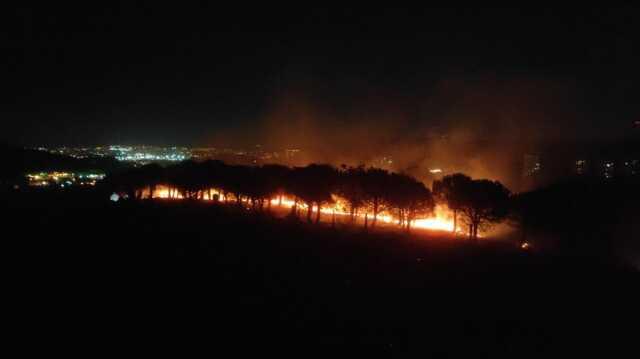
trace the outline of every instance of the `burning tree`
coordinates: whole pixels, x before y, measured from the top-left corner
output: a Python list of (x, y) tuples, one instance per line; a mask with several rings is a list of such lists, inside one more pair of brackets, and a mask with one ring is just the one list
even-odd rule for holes
[(305, 167), (294, 169), (296, 183), (293, 189), (293, 193), (307, 205), (307, 221), (312, 223), (311, 216), (314, 205), (317, 207), (316, 222), (319, 222), (321, 207), (326, 204), (332, 202), (332, 194), (336, 185), (337, 173), (333, 167), (326, 165), (311, 164)]
[(208, 194), (208, 197), (211, 201), (214, 197), (212, 191), (215, 188), (219, 190), (220, 192), (225, 193), (224, 183), (225, 165), (222, 161), (216, 160), (209, 160), (202, 164), (204, 175), (205, 176), (204, 181), (207, 187), (206, 190)]
[(251, 171), (250, 167), (244, 166), (227, 166), (226, 171), (225, 182), (224, 184), (228, 191), (233, 194), (236, 200), (237, 205), (241, 206), (243, 198), (247, 196), (247, 195), (250, 190), (251, 182), (249, 179), (251, 175)]
[(453, 213), (453, 232), (456, 233), (457, 229), (457, 223), (458, 213), (463, 207), (465, 200), (464, 195), (466, 190), (470, 185), (472, 181), (470, 177), (460, 173), (455, 173), (457, 174), (448, 175), (439, 180), (433, 181), (433, 193), (439, 201), (446, 203), (448, 207)]
[(373, 218), (371, 224), (371, 228), (375, 227), (378, 216), (384, 209), (386, 202), (388, 192), (390, 189), (390, 175), (388, 171), (377, 168), (370, 168), (365, 171), (364, 175), (363, 188), (365, 203), (367, 203), (372, 210)]
[(204, 191), (208, 186), (208, 182), (206, 173), (204, 167), (193, 161), (186, 161), (173, 167), (169, 177), (170, 182), (182, 195), (185, 199), (202, 199)]
[(244, 191), (250, 202), (253, 210), (259, 209), (261, 212), (264, 208), (265, 199), (268, 199), (272, 193), (265, 175), (266, 173), (259, 167), (249, 167), (248, 176), (244, 182), (247, 185)]
[(429, 216), (434, 211), (435, 203), (431, 191), (425, 187), (423, 183), (418, 181), (412, 177), (401, 174), (391, 174), (389, 180), (391, 186), (386, 195), (388, 206), (398, 211), (398, 221), (399, 225), (409, 231), (413, 222), (418, 218)]
[[(164, 194), (158, 193), (160, 197), (204, 200), (207, 192), (209, 201), (214, 199), (213, 193), (221, 194), (226, 202), (230, 193), (239, 207), (246, 207), (247, 203), (255, 210), (263, 211), (265, 200), (270, 205), (273, 198), (281, 197), (285, 194), (293, 197), (293, 206), (289, 201), (286, 206), (291, 206), (291, 214), (297, 218), (300, 203), (305, 203), (307, 210), (307, 221), (312, 223), (312, 213), (316, 210), (315, 222), (319, 222), (323, 206), (331, 204), (336, 212), (335, 198), (340, 197), (348, 209), (339, 215), (350, 215), (352, 223), (358, 215), (364, 217), (365, 228), (370, 224), (373, 228), (378, 220), (386, 222), (397, 220), (399, 225), (408, 230), (413, 226), (436, 229), (448, 228), (448, 219), (440, 219), (434, 215), (434, 194), (450, 208), (454, 213), (454, 231), (460, 216), (468, 226), (470, 237), (477, 238), (479, 229), (503, 219), (506, 214), (505, 198), (509, 198), (509, 191), (496, 181), (475, 181), (462, 174), (452, 175), (434, 183), (434, 193), (425, 187), (423, 183), (408, 175), (392, 173), (382, 169), (343, 166), (341, 172), (329, 165), (312, 164), (305, 167), (291, 168), (277, 165), (253, 166), (229, 165), (219, 161), (209, 161), (202, 163), (187, 161), (167, 168), (153, 166), (135, 169), (112, 177), (110, 181), (117, 189), (127, 191), (132, 199), (142, 199), (146, 189), (152, 193), (157, 185), (165, 186)], [(357, 214), (360, 208), (364, 208), (364, 214)], [(382, 213), (391, 215), (380, 218)]]
[[(267, 191), (270, 197), (277, 197), (279, 200), (279, 206), (283, 205), (282, 204), (282, 199), (286, 191), (286, 187), (287, 180), (290, 170), (288, 167), (281, 165), (273, 164), (265, 165), (260, 168), (263, 173), (263, 179), (266, 183)], [(267, 200), (267, 204), (270, 209), (271, 206), (271, 200)]]
[(115, 175), (110, 176), (107, 182), (116, 190), (126, 192), (129, 198), (138, 200), (143, 198), (144, 193), (148, 189), (150, 193), (150, 198), (153, 196), (156, 186), (164, 181), (164, 173), (162, 168), (154, 163), (137, 168), (133, 168)]

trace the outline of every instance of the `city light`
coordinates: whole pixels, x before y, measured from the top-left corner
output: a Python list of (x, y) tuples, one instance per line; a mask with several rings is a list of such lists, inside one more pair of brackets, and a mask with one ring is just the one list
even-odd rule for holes
[(179, 162), (191, 158), (191, 154), (189, 148), (179, 147), (139, 146), (131, 146), (111, 145), (109, 146), (81, 147), (64, 147), (52, 148), (38, 147), (34, 149), (54, 154), (67, 156), (78, 159), (82, 159), (94, 157), (111, 157), (124, 162), (139, 162), (143, 163), (156, 162)]
[(92, 172), (88, 173), (86, 172), (78, 173), (53, 171), (55, 172), (43, 172), (28, 174), (25, 176), (29, 185), (29, 186), (42, 187), (53, 185), (58, 185), (62, 188), (64, 188), (76, 185), (81, 186), (95, 186), (98, 181), (103, 180), (106, 176), (106, 174), (99, 172)]

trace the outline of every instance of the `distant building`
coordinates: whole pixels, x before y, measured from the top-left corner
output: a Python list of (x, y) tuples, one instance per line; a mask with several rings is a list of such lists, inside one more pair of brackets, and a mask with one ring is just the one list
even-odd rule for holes
[(610, 179), (614, 177), (616, 173), (616, 170), (615, 161), (611, 160), (604, 160), (602, 164), (602, 168), (601, 172), (602, 176), (606, 179)]
[(285, 156), (285, 160), (286, 164), (291, 165), (297, 164), (298, 159), (299, 160), (301, 150), (297, 149), (285, 149), (284, 154)]
[(541, 174), (542, 166), (541, 162), (540, 155), (536, 154), (525, 154), (523, 158), (523, 177), (527, 178), (539, 176)]
[(370, 164), (375, 167), (384, 169), (388, 170), (392, 170), (394, 166), (394, 161), (392, 157), (388, 155), (384, 155), (386, 156), (381, 156), (376, 158), (372, 160)]
[(577, 159), (575, 163), (575, 173), (580, 176), (588, 175), (589, 171), (589, 162), (585, 159)]
[(631, 159), (633, 160), (628, 160), (624, 161), (623, 171), (624, 175), (629, 176), (635, 176), (640, 175), (640, 160), (638, 159)]

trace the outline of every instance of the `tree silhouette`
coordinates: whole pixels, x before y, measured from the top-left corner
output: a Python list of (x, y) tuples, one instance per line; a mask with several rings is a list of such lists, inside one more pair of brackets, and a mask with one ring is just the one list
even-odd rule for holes
[(201, 164), (203, 168), (202, 172), (204, 177), (203, 179), (204, 185), (208, 194), (209, 201), (214, 199), (212, 192), (214, 188), (224, 193), (224, 175), (226, 171), (226, 165), (222, 161), (212, 160), (211, 161), (207, 161)]
[(477, 241), (479, 228), (486, 228), (505, 219), (508, 214), (510, 191), (498, 181), (484, 180), (473, 180), (461, 188), (455, 188), (462, 200), (460, 210), (463, 219), (469, 227), (469, 237)]
[(152, 194), (158, 185), (167, 185), (172, 199), (178, 190), (184, 199), (203, 200), (206, 193), (211, 200), (213, 189), (221, 191), (226, 199), (228, 194), (233, 194), (236, 204), (241, 207), (248, 202), (254, 211), (263, 211), (265, 203), (270, 208), (272, 198), (286, 194), (293, 196), (294, 204), (291, 209), (291, 215), (297, 219), (300, 204), (305, 203), (307, 210), (307, 221), (311, 223), (313, 211), (316, 211), (315, 223), (319, 223), (323, 206), (334, 202), (334, 195), (342, 197), (347, 204), (351, 219), (354, 220), (359, 208), (367, 208), (364, 214), (366, 227), (375, 227), (380, 214), (386, 212), (396, 216), (400, 226), (409, 230), (416, 219), (430, 215), (434, 208), (434, 195), (454, 211), (454, 230), (456, 230), (459, 215), (469, 227), (469, 236), (477, 239), (479, 229), (503, 220), (507, 214), (507, 201), (510, 195), (508, 190), (500, 183), (487, 180), (474, 180), (462, 174), (453, 174), (433, 183), (433, 193), (421, 182), (408, 175), (392, 173), (378, 168), (351, 167), (343, 166), (340, 171), (330, 165), (312, 164), (305, 167), (290, 168), (278, 165), (253, 166), (227, 165), (219, 161), (209, 161), (203, 162), (185, 161), (165, 169), (156, 165), (142, 166), (110, 177), (109, 181), (115, 186), (128, 193), (131, 199), (142, 199), (145, 189)]
[(448, 175), (439, 180), (433, 181), (433, 194), (439, 201), (445, 203), (453, 213), (453, 232), (456, 233), (458, 225), (458, 212), (462, 209), (464, 189), (468, 187), (472, 180), (470, 177), (460, 173), (455, 173), (457, 174)]
[(165, 180), (165, 171), (160, 165), (156, 164), (150, 164), (143, 166), (139, 169), (141, 178), (141, 181), (147, 185), (149, 190), (149, 194), (148, 198), (152, 199), (158, 185), (162, 184)]
[(285, 166), (274, 164), (272, 164), (261, 166), (261, 170), (263, 173), (263, 178), (266, 183), (266, 187), (268, 194), (268, 207), (271, 208), (271, 198), (277, 197), (279, 202), (278, 202), (281, 207), (283, 197), (286, 192), (287, 180), (291, 168)]
[(171, 177), (173, 184), (178, 190), (182, 194), (183, 198), (194, 200), (203, 198), (203, 192), (207, 186), (207, 175), (203, 166), (193, 161), (185, 161), (171, 168)]
[(348, 204), (349, 208), (348, 209), (350, 216), (350, 220), (353, 224), (355, 220), (355, 216), (359, 208), (361, 208), (365, 203), (364, 183), (365, 177), (365, 170), (363, 166), (355, 167), (349, 167), (343, 166), (342, 171), (340, 171), (338, 185), (336, 189), (338, 195), (344, 199)]
[(424, 183), (416, 182), (411, 185), (411, 193), (413, 194), (408, 202), (406, 209), (407, 222), (406, 227), (408, 232), (409, 231), (413, 222), (418, 218), (422, 218), (430, 216), (433, 212), (435, 204), (431, 191), (422, 184)]
[(390, 176), (388, 171), (377, 168), (368, 168), (365, 172), (363, 184), (363, 190), (365, 197), (365, 201), (372, 210), (373, 217), (371, 221), (371, 228), (375, 227), (377, 220), (379, 214), (383, 211), (385, 203), (385, 196), (389, 189)]
[(333, 167), (326, 165), (311, 164), (305, 167), (299, 168), (297, 172), (296, 184), (294, 190), (294, 194), (304, 202), (307, 206), (307, 221), (311, 222), (311, 216), (314, 205), (317, 209), (316, 219), (316, 223), (319, 223), (321, 207), (326, 204), (332, 202), (332, 193), (336, 185), (337, 173)]
[(235, 198), (237, 206), (242, 206), (242, 199), (247, 196), (247, 194), (250, 190), (249, 188), (251, 184), (249, 179), (251, 175), (251, 171), (249, 167), (245, 166), (236, 165), (232, 166), (228, 166), (226, 176), (225, 182), (225, 186), (229, 192), (233, 194)]
[(138, 200), (142, 199), (146, 190), (150, 191), (150, 197), (158, 184), (164, 182), (164, 172), (162, 168), (156, 164), (152, 164), (136, 168), (132, 168), (128, 170), (109, 176), (107, 183), (116, 191), (125, 192), (129, 198)]
[(402, 227), (409, 231), (413, 222), (418, 218), (430, 215), (433, 211), (435, 204), (431, 191), (425, 187), (423, 183), (418, 181), (412, 177), (402, 174), (391, 174), (389, 178), (390, 187), (387, 193), (387, 203), (390, 209), (396, 209), (398, 214), (398, 224)]
[(242, 184), (247, 187), (242, 190), (250, 200), (252, 209), (262, 211), (264, 207), (264, 201), (272, 195), (266, 179), (265, 172), (262, 167), (247, 167), (246, 174), (246, 178), (243, 178)]
[(299, 212), (299, 206), (302, 201), (303, 203), (302, 197), (305, 191), (304, 184), (305, 186), (305, 178), (306, 174), (303, 167), (293, 167), (288, 173), (286, 178), (285, 183), (286, 192), (293, 196), (294, 203), (293, 204), (290, 215), (294, 218), (298, 218)]

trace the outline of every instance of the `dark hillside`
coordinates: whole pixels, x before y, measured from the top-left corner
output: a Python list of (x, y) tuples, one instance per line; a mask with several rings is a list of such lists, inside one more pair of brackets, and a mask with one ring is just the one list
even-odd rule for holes
[[(475, 244), (443, 238), (418, 239), (399, 233), (363, 233), (361, 229), (336, 229), (263, 216), (247, 215), (234, 208), (188, 201), (176, 203), (158, 201), (109, 203), (106, 194), (95, 191), (43, 191), (6, 198), (6, 234), (3, 251), (14, 289), (12, 296), (26, 309), (19, 326), (28, 326), (29, 321), (46, 319), (42, 330), (51, 332), (51, 345), (61, 345), (58, 336), (75, 338), (93, 349), (117, 339), (118, 345), (129, 341), (139, 347), (158, 340), (179, 351), (203, 347), (214, 351), (224, 348), (241, 352), (326, 347), (358, 353), (454, 353), (460, 355), (522, 356), (537, 357), (562, 349), (572, 353), (605, 341), (625, 343), (631, 335), (618, 336), (624, 324), (631, 324), (633, 286), (637, 284), (637, 274), (607, 263), (523, 252), (509, 245), (486, 242)], [(60, 331), (60, 322), (69, 328)]]

